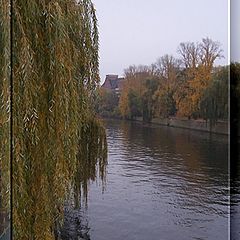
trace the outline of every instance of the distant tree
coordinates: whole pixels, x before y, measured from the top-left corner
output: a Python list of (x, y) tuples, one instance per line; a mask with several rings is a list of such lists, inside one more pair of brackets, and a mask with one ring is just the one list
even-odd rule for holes
[(180, 61), (172, 56), (168, 55), (164, 55), (164, 56), (158, 59), (156, 64), (158, 73), (159, 81), (158, 87), (154, 94), (155, 104), (155, 112), (157, 116), (167, 117), (176, 113), (176, 102), (174, 98), (176, 92), (179, 86), (179, 81)]
[[(172, 56), (167, 54), (157, 59), (156, 63), (146, 66), (130, 66), (125, 72), (126, 80), (120, 97), (119, 106), (120, 111), (123, 116), (127, 117), (131, 116), (131, 112), (134, 108), (129, 105), (136, 96), (141, 100), (142, 110), (142, 114), (144, 121), (151, 121), (152, 117), (156, 117), (182, 116), (190, 118), (198, 118), (203, 116), (204, 105), (212, 94), (216, 97), (216, 93), (214, 89), (221, 89), (222, 93), (226, 94), (223, 88), (225, 82), (218, 80), (223, 78), (224, 73), (219, 74), (218, 78), (215, 75), (214, 64), (215, 60), (222, 57), (222, 50), (219, 43), (208, 38), (203, 38), (200, 43), (189, 42), (181, 43), (178, 49), (181, 59), (177, 59)], [(217, 105), (222, 107), (223, 112), (219, 112), (217, 117), (221, 119), (226, 111), (224, 103), (220, 103), (218, 98)], [(204, 116), (208, 118), (210, 113), (204, 112)], [(131, 95), (131, 101), (128, 100)], [(137, 115), (136, 112), (132, 115)]]
[(156, 97), (155, 99), (154, 95), (158, 88), (159, 84), (159, 79), (156, 77), (152, 76), (151, 78), (147, 78), (145, 82), (145, 91), (142, 98), (142, 105), (143, 111), (142, 109), (143, 121), (146, 122), (151, 122), (152, 119), (154, 115), (156, 102)]
[(119, 104), (119, 108), (121, 116), (125, 118), (128, 118), (130, 115), (130, 109), (129, 105), (128, 96), (130, 89), (127, 82), (126, 81), (123, 87), (123, 90), (120, 96)]
[[(125, 80), (123, 86), (122, 93), (120, 97), (119, 104), (119, 108), (122, 116), (128, 118), (133, 116), (137, 116), (135, 115), (136, 113), (134, 109), (134, 113), (130, 112), (135, 108), (132, 107), (131, 109), (130, 104), (132, 104), (132, 100), (136, 98), (136, 97), (142, 101), (143, 94), (144, 94), (146, 89), (145, 82), (148, 77), (151, 76), (151, 71), (149, 67), (140, 65), (141, 66), (131, 66), (125, 70)], [(136, 101), (140, 104), (138, 104), (138, 109), (141, 105), (140, 101)], [(142, 115), (142, 108), (141, 110), (141, 117)], [(136, 111), (138, 112), (140, 110), (139, 109)], [(131, 98), (129, 101), (129, 97)], [(137, 115), (139, 116), (139, 112)]]
[(223, 57), (222, 53), (223, 51), (221, 48), (221, 47), (220, 43), (209, 38), (203, 38), (201, 43), (199, 45), (199, 52), (200, 64), (204, 66), (210, 73), (212, 69), (215, 61), (217, 58), (221, 58)]
[(199, 45), (194, 43), (195, 42), (183, 42), (182, 44), (181, 42), (178, 48), (178, 53), (180, 54), (182, 61), (182, 63), (185, 69), (196, 69), (198, 65), (200, 60), (199, 57), (199, 51), (200, 53)]
[(116, 115), (118, 112), (117, 107), (118, 109), (119, 97), (114, 91), (112, 91), (107, 89), (101, 88), (99, 90), (99, 96), (96, 103), (96, 112), (105, 117), (120, 117)]
[(133, 89), (129, 89), (131, 90), (128, 93), (128, 103), (130, 112), (129, 114), (129, 118), (132, 119), (136, 119), (134, 118), (138, 117), (142, 115), (142, 100), (140, 96), (139, 96), (137, 92), (136, 93)]
[[(177, 98), (177, 104), (178, 114), (189, 117), (198, 115), (200, 108), (200, 100), (204, 91), (206, 90), (211, 83), (211, 78), (213, 67), (214, 61), (218, 58), (222, 57), (221, 53), (220, 44), (208, 38), (203, 38), (201, 43), (193, 44), (195, 43), (181, 43), (178, 51), (180, 54), (182, 59), (182, 63), (185, 68), (185, 78), (184, 87), (179, 89), (179, 93), (176, 94)], [(184, 95), (182, 92), (184, 89)]]
[(210, 126), (212, 126), (217, 123), (219, 119), (223, 120), (223, 119), (227, 120), (228, 118), (228, 78), (229, 72), (228, 67), (222, 67), (218, 69), (217, 69), (215, 73), (212, 75), (212, 80), (209, 86), (205, 90), (202, 96), (200, 103), (200, 115), (210, 122)]

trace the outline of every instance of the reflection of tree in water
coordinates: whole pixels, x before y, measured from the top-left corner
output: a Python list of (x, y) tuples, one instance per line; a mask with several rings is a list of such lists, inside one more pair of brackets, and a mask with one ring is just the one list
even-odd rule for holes
[[(146, 126), (139, 123), (126, 122), (121, 124), (121, 129), (127, 143), (130, 143), (128, 147), (130, 154), (135, 155), (134, 151), (136, 146), (142, 147), (153, 156), (156, 155), (162, 160), (155, 163), (160, 164), (165, 163), (171, 170), (172, 164), (178, 164), (179, 162), (173, 159), (178, 158), (190, 174), (193, 173), (192, 177), (195, 177), (195, 172), (203, 169), (209, 177), (208, 179), (214, 179), (216, 172), (217, 171), (227, 175), (228, 167), (228, 163), (227, 159), (228, 153), (227, 136), (212, 135), (208, 133), (183, 129), (177, 128), (171, 128), (163, 126), (147, 125)], [(173, 158), (172, 161), (164, 161), (166, 157), (169, 158), (169, 157)], [(207, 169), (212, 169), (215, 171), (207, 171)]]
[[(240, 141), (235, 143), (235, 146), (231, 146), (232, 155), (231, 162), (231, 167), (230, 165), (231, 171), (231, 176), (230, 174), (231, 180), (231, 202), (233, 205), (240, 202), (240, 200), (238, 196), (240, 195), (240, 151), (239, 153), (240, 145)], [(233, 147), (235, 148), (233, 149), (232, 149)]]
[(230, 230), (230, 238), (235, 240), (240, 239), (240, 232), (239, 228), (240, 222), (240, 147), (239, 135), (240, 131), (240, 97), (239, 99), (240, 93), (240, 63), (231, 63), (230, 68), (230, 75), (231, 97), (231, 123), (230, 134), (231, 138), (230, 159), (230, 167), (231, 172), (230, 174), (231, 194), (230, 196), (231, 204), (230, 211), (231, 209)]
[[(125, 122), (121, 124), (121, 132), (123, 136), (125, 154), (127, 155), (126, 159), (126, 164), (122, 167), (127, 170), (129, 162), (145, 172), (148, 171), (152, 183), (157, 190), (161, 189), (161, 194), (163, 194), (165, 181), (161, 181), (163, 176), (168, 179), (168, 188), (171, 188), (173, 193), (180, 197), (175, 199), (175, 204), (199, 213), (199, 209), (203, 212), (213, 213), (227, 216), (227, 208), (222, 206), (228, 205), (228, 154), (227, 137), (194, 131), (150, 125), (145, 126), (141, 124)], [(216, 204), (220, 203), (220, 207)]]
[(79, 209), (74, 209), (70, 207), (66, 207), (65, 210), (65, 214), (63, 227), (61, 232), (61, 236), (62, 240), (82, 240), (82, 239), (86, 240), (90, 240), (90, 237), (89, 232), (90, 228), (88, 226), (88, 220), (86, 219), (86, 215)]
[(0, 209), (0, 238), (1, 240), (5, 240), (10, 239), (9, 236), (9, 217), (7, 211), (1, 208)]
[[(231, 182), (230, 180), (231, 188), (230, 202), (231, 204), (230, 210), (231, 214), (230, 223), (230, 238), (236, 240), (240, 238), (240, 232), (239, 228), (240, 222), (240, 156), (238, 152), (238, 155), (235, 155), (236, 160), (235, 158), (232, 162), (232, 158), (231, 161)], [(238, 150), (239, 148), (240, 142), (239, 144), (238, 142)]]
[(234, 155), (235, 160), (231, 158), (231, 167), (230, 165), (231, 171), (230, 179), (231, 189), (231, 199), (230, 197), (231, 203), (231, 211), (234, 215), (238, 206), (238, 211), (240, 214), (240, 155), (239, 150), (238, 150), (240, 146), (240, 142), (236, 143), (236, 144), (238, 147), (237, 151), (236, 149), (232, 150), (235, 151), (236, 155)]

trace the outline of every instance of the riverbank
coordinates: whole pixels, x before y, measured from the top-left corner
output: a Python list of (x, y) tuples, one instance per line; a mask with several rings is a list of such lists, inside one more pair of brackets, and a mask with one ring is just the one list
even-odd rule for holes
[[(198, 120), (179, 118), (153, 118), (150, 124), (160, 125), (165, 126), (178, 128), (182, 128), (199, 131), (207, 132), (211, 133), (228, 135), (228, 122), (226, 121), (218, 121), (214, 126), (210, 126), (209, 120), (207, 123), (205, 120), (199, 119)], [(142, 117), (137, 117), (135, 121), (142, 122), (144, 122), (143, 121)]]
[[(216, 134), (229, 135), (229, 126), (228, 121), (218, 120), (219, 121), (215, 124), (211, 126), (209, 121), (206, 121), (202, 119), (198, 119), (194, 120), (195, 119), (180, 118), (172, 117), (170, 118), (153, 118), (151, 122), (147, 123), (149, 124), (171, 127), (180, 128), (198, 131), (205, 132), (213, 133)], [(135, 121), (147, 124), (144, 122), (142, 117), (138, 117), (134, 119), (129, 119), (126, 121)], [(107, 119), (124, 120), (120, 117), (115, 117), (99, 116), (100, 118)], [(239, 130), (238, 136), (240, 136), (240, 132)]]

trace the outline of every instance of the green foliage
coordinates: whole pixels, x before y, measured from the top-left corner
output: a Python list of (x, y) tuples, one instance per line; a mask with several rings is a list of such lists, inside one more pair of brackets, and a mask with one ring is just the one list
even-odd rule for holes
[(154, 105), (155, 103), (154, 98), (154, 94), (157, 90), (159, 85), (159, 80), (155, 78), (154, 80), (153, 76), (151, 79), (146, 79), (145, 84), (145, 90), (142, 99), (142, 109), (143, 121), (146, 122), (150, 122), (152, 119), (154, 111)]
[(86, 197), (88, 179), (93, 179), (98, 162), (102, 178), (106, 159), (106, 137), (103, 127), (94, 115), (91, 104), (97, 87), (99, 83), (98, 64), (98, 37), (97, 22), (94, 7), (90, 0), (75, 1), (71, 0), (58, 0), (54, 1), (44, 0), (13, 0), (13, 7), (13, 133), (14, 137), (13, 142), (14, 148), (13, 157), (13, 227), (14, 239), (20, 240), (31, 239), (55, 239), (54, 230), (62, 220), (64, 203), (69, 195), (71, 189), (78, 191), (83, 190)]
[(164, 55), (163, 57), (159, 58), (156, 64), (157, 66), (158, 76), (160, 80), (160, 83), (158, 88), (155, 94), (156, 103), (155, 104), (155, 110), (157, 115), (163, 117), (168, 117), (172, 115), (175, 115), (176, 111), (176, 100), (175, 98), (176, 94), (175, 94), (179, 88), (180, 82), (179, 74), (180, 76), (180, 61), (172, 56), (170, 55)]
[(159, 104), (155, 105), (158, 112), (158, 115), (162, 117), (166, 118), (170, 116), (174, 116), (176, 113), (176, 104), (175, 100), (173, 96), (174, 92), (162, 91), (158, 91), (160, 92), (156, 93), (156, 97), (158, 98), (158, 103)]
[(119, 118), (120, 117), (120, 113), (118, 107), (119, 101), (119, 97), (116, 92), (102, 88), (99, 89), (98, 97), (95, 101), (95, 106), (96, 112), (102, 116), (103, 117), (115, 118)]
[(125, 79), (119, 102), (119, 107), (121, 115), (126, 118), (132, 119), (143, 116), (145, 121), (150, 121), (152, 117), (153, 113), (154, 105), (154, 93), (158, 87), (159, 83), (159, 79), (154, 72), (152, 67), (144, 66), (131, 66), (127, 69), (125, 71), (126, 78)]
[(228, 119), (228, 67), (223, 67), (219, 69), (218, 69), (216, 73), (212, 76), (212, 81), (210, 85), (205, 91), (202, 98), (201, 97), (200, 108), (200, 115), (204, 117), (206, 120), (210, 120), (211, 125), (216, 123), (218, 119)]
[(129, 117), (130, 119), (134, 119), (139, 116), (141, 116), (142, 112), (142, 102), (140, 96), (132, 89), (131, 88), (128, 94), (128, 103), (130, 111), (130, 115)]

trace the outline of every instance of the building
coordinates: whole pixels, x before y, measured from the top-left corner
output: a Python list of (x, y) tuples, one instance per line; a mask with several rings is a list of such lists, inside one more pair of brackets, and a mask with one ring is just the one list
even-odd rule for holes
[(106, 75), (105, 81), (104, 82), (102, 86), (101, 87), (106, 89), (109, 90), (113, 91), (117, 94), (120, 94), (121, 91), (123, 86), (124, 78), (119, 78), (118, 75)]

